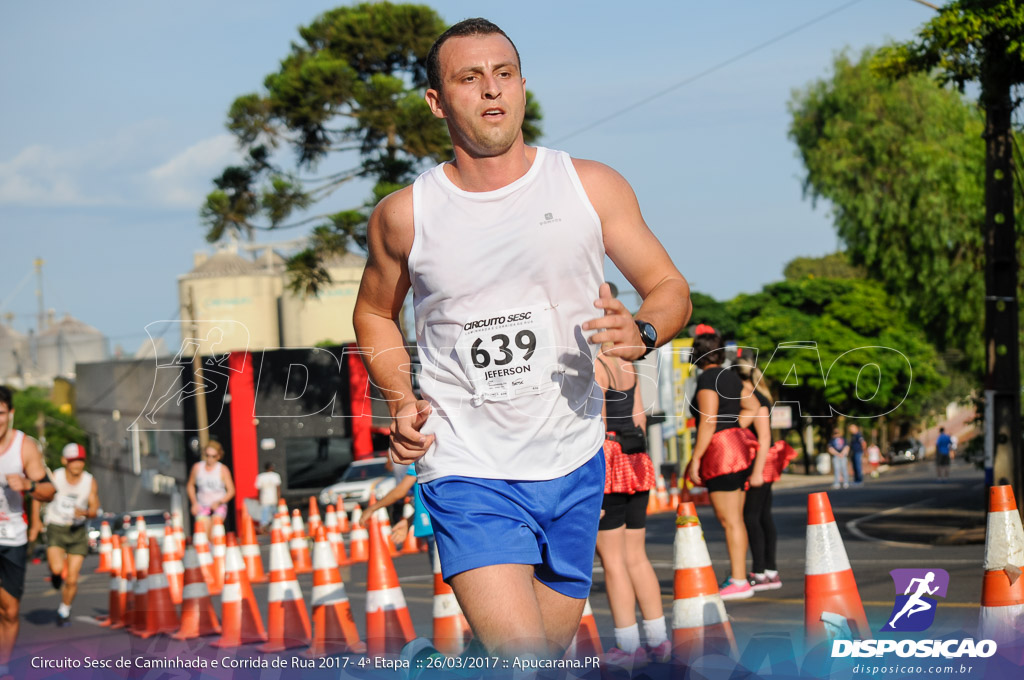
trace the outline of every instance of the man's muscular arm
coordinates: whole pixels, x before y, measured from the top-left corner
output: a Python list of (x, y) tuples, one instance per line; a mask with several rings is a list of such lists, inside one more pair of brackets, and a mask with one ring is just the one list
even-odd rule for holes
[(7, 475), (8, 486), (15, 491), (29, 492), (36, 501), (47, 502), (52, 500), (55, 494), (55, 488), (50, 479), (38, 445), (34, 439), (26, 436), (22, 448), (22, 452), (24, 475), (16, 474)]
[(367, 228), (368, 261), (364, 270), (353, 317), (358, 344), (371, 379), (387, 400), (392, 419), (391, 432), (391, 447), (396, 463), (409, 463), (421, 457), (433, 442), (433, 436), (419, 433), (430, 411), (429, 403), (415, 398), (407, 366), (411, 363), (398, 322), (403, 302), (411, 284), (407, 264), (407, 260), (413, 241), (412, 187), (407, 187), (381, 200), (371, 216)]
[[(634, 317), (652, 324), (657, 329), (659, 346), (671, 340), (688, 321), (692, 310), (689, 287), (685, 279), (672, 262), (666, 251), (645, 223), (635, 194), (626, 180), (613, 169), (595, 161), (573, 160), (585, 190), (601, 221), (606, 253), (644, 300)], [(621, 302), (602, 293), (595, 306), (605, 310), (606, 317), (591, 321), (584, 325), (585, 329), (599, 328), (603, 330), (590, 338), (593, 343), (615, 343), (611, 353), (630, 360), (639, 358), (645, 353), (643, 342), (631, 316)]]

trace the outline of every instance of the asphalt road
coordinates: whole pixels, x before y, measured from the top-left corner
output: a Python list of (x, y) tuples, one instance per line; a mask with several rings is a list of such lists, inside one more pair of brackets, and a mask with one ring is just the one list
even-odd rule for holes
[[(962, 464), (954, 464), (952, 481), (938, 483), (931, 464), (919, 463), (894, 468), (856, 488), (832, 491), (829, 477), (790, 477), (776, 484), (774, 512), (779, 534), (778, 552), (783, 588), (743, 601), (726, 603), (740, 649), (754, 636), (774, 635), (800, 642), (803, 629), (803, 585), (807, 494), (818, 491), (828, 491), (871, 627), (876, 631), (886, 622), (894, 602), (894, 587), (888, 571), (897, 568), (940, 568), (950, 573), (950, 585), (929, 634), (937, 637), (965, 630), (972, 634), (978, 619), (984, 545), (984, 488), (981, 472)], [(92, 573), (98, 562), (97, 556), (88, 557), (69, 628), (55, 628), (56, 592), (49, 586), (46, 565), (30, 565), (21, 611), (21, 632), (14, 665), (18, 678), (67, 677), (61, 669), (32, 668), (46, 660), (153, 657), (269, 659), (277, 655), (261, 655), (251, 646), (225, 653), (208, 646), (212, 638), (179, 643), (162, 636), (147, 641), (96, 626), (92, 617), (106, 613), (109, 577)], [(417, 634), (430, 637), (432, 625), (433, 580), (425, 554), (400, 557), (394, 561)], [(666, 613), (671, 617), (673, 572), (672, 547), (675, 531), (673, 515), (661, 514), (648, 517), (648, 552), (659, 576)], [(355, 565), (341, 570), (359, 633), (365, 632), (366, 566)], [(727, 572), (724, 538), (709, 506), (697, 508), (716, 573), (721, 577)], [(605, 646), (613, 644), (613, 630), (600, 565), (596, 562), (591, 604)], [(90, 670), (78, 668), (73, 677), (179, 677), (175, 671), (134, 668), (131, 674), (104, 669)], [(285, 668), (297, 668), (300, 650), (283, 654)], [(265, 617), (267, 587), (257, 584), (255, 591)], [(308, 603), (312, 588), (310, 575), (299, 579)], [(263, 669), (260, 677), (280, 677), (281, 671)], [(337, 670), (323, 670), (323, 677), (337, 677)], [(233, 677), (247, 676), (258, 671), (241, 671)], [(212, 672), (208, 677), (231, 677)], [(306, 671), (303, 678), (320, 675)]]

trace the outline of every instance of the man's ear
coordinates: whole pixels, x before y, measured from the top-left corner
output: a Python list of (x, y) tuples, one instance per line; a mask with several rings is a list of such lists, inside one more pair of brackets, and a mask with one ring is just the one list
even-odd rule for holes
[(447, 118), (443, 108), (442, 99), (440, 93), (436, 90), (432, 89), (428, 89), (425, 93), (424, 97), (433, 114), (437, 117), (442, 119)]

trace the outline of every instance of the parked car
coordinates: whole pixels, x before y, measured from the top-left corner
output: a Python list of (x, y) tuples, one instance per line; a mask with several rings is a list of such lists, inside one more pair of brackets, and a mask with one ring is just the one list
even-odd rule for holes
[(920, 441), (912, 438), (894, 441), (890, 446), (888, 454), (888, 460), (889, 464), (911, 463), (922, 460), (924, 456), (924, 448)]
[(140, 516), (145, 522), (147, 536), (151, 539), (162, 541), (164, 536), (165, 528), (170, 522), (170, 514), (167, 510), (155, 509), (143, 509), (124, 513), (122, 520), (114, 530), (117, 533), (126, 538), (134, 546), (138, 537), (137, 520)]
[(335, 483), (323, 489), (318, 498), (322, 505), (343, 503), (345, 511), (351, 511), (358, 504), (364, 509), (367, 505), (372, 491), (378, 499), (396, 487), (396, 480), (387, 466), (388, 459), (383, 456), (353, 462)]

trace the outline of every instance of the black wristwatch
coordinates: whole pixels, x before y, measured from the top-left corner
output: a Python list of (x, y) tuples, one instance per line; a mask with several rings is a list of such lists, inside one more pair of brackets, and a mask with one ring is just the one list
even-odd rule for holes
[(28, 493), (32, 493), (36, 490), (37, 484), (38, 483), (34, 480), (29, 479), (30, 485), (28, 491)]
[(647, 357), (655, 348), (657, 341), (657, 331), (653, 325), (645, 321), (637, 319), (635, 321), (646, 350), (641, 358)]

